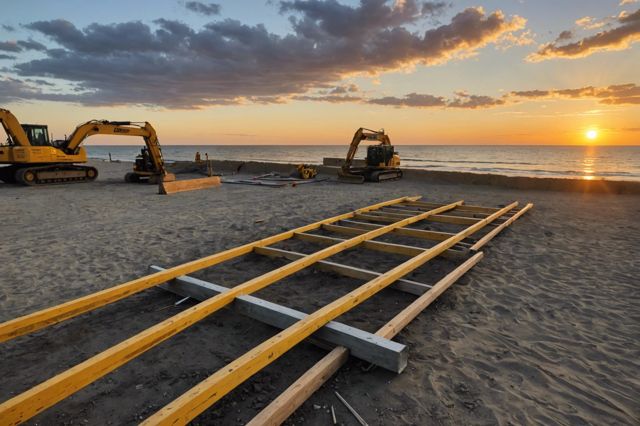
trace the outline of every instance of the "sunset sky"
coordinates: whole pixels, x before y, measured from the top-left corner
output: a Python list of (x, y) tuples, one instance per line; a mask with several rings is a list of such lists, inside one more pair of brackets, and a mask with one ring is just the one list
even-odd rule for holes
[[(223, 1), (207, 2), (168, 0), (124, 1), (74, 1), (24, 0), (5, 4), (0, 19), (0, 107), (12, 110), (21, 121), (48, 124), (54, 137), (61, 138), (80, 123), (92, 119), (149, 121), (157, 128), (162, 144), (347, 144), (356, 127), (386, 128), (394, 144), (640, 144), (640, 2), (636, 0), (487, 0), (439, 2), (364, 0)], [(130, 143), (134, 141), (93, 139), (94, 143)], [(589, 130), (597, 132), (595, 139), (586, 138)]]

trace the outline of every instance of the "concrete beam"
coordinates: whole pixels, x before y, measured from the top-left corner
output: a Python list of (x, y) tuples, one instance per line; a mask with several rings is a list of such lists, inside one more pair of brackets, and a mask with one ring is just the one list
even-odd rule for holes
[[(332, 320), (311, 336), (323, 342), (328, 342), (333, 346), (339, 345), (349, 348), (353, 356), (397, 373), (403, 371), (407, 363), (407, 355), (406, 346), (347, 325)], [(307, 316), (305, 313), (252, 296), (246, 295), (237, 297), (230, 307), (240, 313), (251, 318), (280, 329), (286, 328)], [(228, 290), (227, 287), (222, 286), (188, 276), (181, 276), (158, 287), (184, 297), (189, 297), (202, 301)], [(155, 272), (164, 271), (161, 267), (151, 265), (150, 269)]]

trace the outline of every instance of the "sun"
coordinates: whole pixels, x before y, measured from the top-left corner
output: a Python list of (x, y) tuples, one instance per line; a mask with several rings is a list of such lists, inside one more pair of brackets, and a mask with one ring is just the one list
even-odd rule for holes
[(586, 138), (590, 140), (594, 140), (598, 137), (598, 133), (597, 130), (593, 129), (589, 129), (585, 134)]

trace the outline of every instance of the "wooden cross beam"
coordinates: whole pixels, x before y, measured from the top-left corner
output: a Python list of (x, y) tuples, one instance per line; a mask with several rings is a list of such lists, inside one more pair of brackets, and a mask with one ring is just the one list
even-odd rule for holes
[[(383, 209), (379, 210), (386, 213), (388, 212), (400, 214), (417, 214), (422, 211), (426, 211), (424, 209), (420, 210), (409, 206), (399, 204), (397, 205), (384, 207)], [(460, 216), (465, 217), (484, 218), (490, 215), (489, 213), (470, 212), (466, 211), (460, 211), (456, 209), (449, 212), (447, 214)], [(508, 215), (508, 213), (504, 215)]]
[[(419, 254), (427, 248), (425, 248), (377, 241), (366, 241), (361, 244), (362, 248), (368, 249), (381, 252), (411, 256)], [(340, 241), (344, 241), (344, 239), (313, 234), (305, 233), (295, 233), (294, 238), (315, 243), (324, 244), (334, 244)], [(443, 257), (454, 259), (466, 258), (469, 249), (459, 250), (453, 248), (447, 250), (443, 253)], [(360, 230), (359, 234), (365, 233), (365, 230)]]
[[(323, 271), (332, 272), (355, 279), (370, 280), (381, 275), (381, 273), (328, 261), (320, 261), (312, 265), (316, 268)], [(422, 295), (432, 287), (429, 285), (402, 278), (392, 284), (391, 287), (403, 292), (415, 295)], [(275, 258), (285, 258), (291, 260), (296, 260), (305, 256), (304, 254), (285, 250), (268, 247), (259, 247), (254, 250), (255, 253)]]
[[(456, 209), (458, 211), (463, 211), (492, 214), (501, 209), (499, 208), (493, 208), (481, 206), (477, 206), (464, 204)], [(405, 205), (412, 206), (420, 208), (425, 208), (429, 209), (442, 204), (426, 202), (415, 200), (400, 203), (400, 205)]]
[[(400, 235), (436, 241), (443, 241), (455, 235), (454, 233), (418, 229), (405, 227), (392, 231), (392, 233)], [(352, 220), (344, 220), (339, 222), (355, 227), (368, 230), (382, 227), (383, 225), (378, 224), (361, 222)], [(470, 244), (463, 241), (457, 244), (463, 245), (467, 244), (470, 246), (473, 244)], [(471, 237), (466, 238), (471, 241), (476, 241)], [(334, 228), (324, 228), (329, 230)]]
[[(470, 217), (447, 215), (434, 215), (427, 219), (429, 221), (465, 225), (470, 225), (478, 222), (483, 219)], [(415, 216), (412, 214), (401, 214), (378, 211), (376, 212), (370, 212), (367, 214), (357, 215), (356, 218), (364, 218), (368, 220), (376, 220), (373, 218), (384, 218), (384, 222), (391, 223), (402, 218)]]

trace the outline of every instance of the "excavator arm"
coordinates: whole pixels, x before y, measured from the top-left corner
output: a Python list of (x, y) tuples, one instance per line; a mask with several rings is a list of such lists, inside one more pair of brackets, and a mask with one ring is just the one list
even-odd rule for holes
[(93, 120), (86, 123), (79, 125), (63, 144), (61, 147), (65, 152), (72, 153), (77, 152), (84, 140), (91, 136), (97, 135), (133, 136), (142, 137), (148, 150), (153, 167), (155, 172), (164, 176), (168, 174), (165, 168), (161, 150), (156, 132), (152, 125), (147, 122), (141, 123), (125, 121), (103, 121)]
[(12, 146), (31, 146), (27, 135), (17, 118), (9, 111), (5, 109), (0, 109), (0, 121), (8, 137), (8, 143)]

